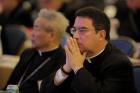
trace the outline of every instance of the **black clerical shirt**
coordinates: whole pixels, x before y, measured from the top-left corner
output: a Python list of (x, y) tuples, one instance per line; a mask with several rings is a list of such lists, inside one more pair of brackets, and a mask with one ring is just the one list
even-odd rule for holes
[[(23, 52), (21, 56), (20, 60), (18, 64), (14, 70), (7, 84), (7, 85), (10, 84), (18, 84), (20, 80), (20, 84), (19, 89), (20, 89), (20, 93), (38, 93), (38, 83), (37, 85), (38, 80), (41, 80), (45, 78), (51, 73), (57, 69), (63, 64), (65, 63), (65, 54), (64, 50), (60, 47), (52, 51), (40, 53), (37, 50), (33, 49), (28, 49)], [(30, 74), (35, 71), (38, 67), (39, 66), (48, 58), (50, 58), (50, 60), (41, 68), (32, 76), (28, 79), (27, 79)], [(23, 76), (23, 80), (22, 78)]]

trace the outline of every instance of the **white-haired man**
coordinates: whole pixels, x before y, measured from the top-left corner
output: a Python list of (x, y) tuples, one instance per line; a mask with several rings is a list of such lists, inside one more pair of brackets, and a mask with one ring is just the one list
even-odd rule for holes
[(65, 53), (63, 49), (61, 48), (60, 44), (62, 36), (66, 29), (69, 24), (67, 19), (60, 13), (56, 11), (43, 9), (39, 12), (39, 14), (34, 23), (32, 35), (31, 40), (32, 44), (32, 48), (26, 50), (22, 53), (20, 61), (13, 72), (7, 84), (18, 84), (20, 93), (38, 93), (39, 89), (38, 85), (38, 81), (40, 81), (44, 78), (46, 77), (52, 72), (60, 67), (59, 64), (61, 64), (65, 63)]

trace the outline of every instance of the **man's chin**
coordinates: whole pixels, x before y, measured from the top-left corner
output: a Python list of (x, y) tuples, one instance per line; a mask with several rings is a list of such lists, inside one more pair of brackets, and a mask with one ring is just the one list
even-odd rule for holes
[(82, 53), (86, 52), (86, 50), (80, 49), (81, 54), (84, 54)]
[(37, 47), (33, 45), (32, 44), (32, 48), (36, 49)]
[(87, 51), (81, 46), (79, 45), (81, 44), (78, 45), (81, 53), (82, 54)]

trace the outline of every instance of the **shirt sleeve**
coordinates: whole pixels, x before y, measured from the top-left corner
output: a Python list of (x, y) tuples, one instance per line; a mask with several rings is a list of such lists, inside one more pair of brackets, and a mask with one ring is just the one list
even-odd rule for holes
[(68, 78), (68, 77), (69, 76), (64, 73), (63, 72), (60, 68), (56, 73), (54, 78), (54, 82), (57, 83), (54, 85), (58, 85), (57, 86), (63, 83), (64, 80)]

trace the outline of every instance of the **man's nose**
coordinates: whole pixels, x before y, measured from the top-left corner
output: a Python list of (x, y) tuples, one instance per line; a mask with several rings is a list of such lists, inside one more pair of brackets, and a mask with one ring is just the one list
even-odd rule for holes
[(73, 38), (79, 38), (79, 32), (77, 31), (73, 34)]

